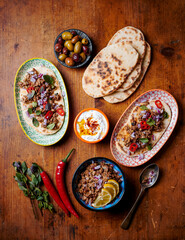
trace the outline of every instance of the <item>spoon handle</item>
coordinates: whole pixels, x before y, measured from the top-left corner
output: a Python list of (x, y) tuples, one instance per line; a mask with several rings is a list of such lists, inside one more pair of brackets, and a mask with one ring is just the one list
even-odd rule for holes
[(142, 187), (140, 192), (133, 206), (129, 212), (128, 214), (123, 221), (121, 225), (121, 228), (126, 229), (124, 230), (128, 229), (128, 228), (130, 224), (135, 210), (141, 197), (143, 192), (144, 192), (145, 188)]

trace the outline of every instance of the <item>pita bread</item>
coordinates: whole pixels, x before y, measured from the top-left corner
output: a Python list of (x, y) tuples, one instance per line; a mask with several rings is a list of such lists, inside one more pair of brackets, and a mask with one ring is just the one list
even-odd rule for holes
[(123, 90), (127, 90), (128, 89), (132, 86), (139, 76), (141, 72), (143, 59), (145, 55), (146, 46), (144, 36), (142, 32), (139, 29), (129, 26), (122, 29), (115, 33), (115, 34), (109, 42), (108, 45), (110, 45), (120, 43), (122, 42), (129, 43), (136, 49), (139, 54), (140, 59), (137, 64), (135, 68), (131, 73), (123, 84), (120, 88)]
[(85, 92), (90, 96), (96, 98), (105, 96), (110, 94), (115, 91), (121, 86), (128, 76), (133, 70), (137, 63), (139, 58), (139, 54), (130, 44), (120, 43), (119, 44), (111, 45), (106, 47), (100, 51), (88, 67), (84, 73), (82, 80), (82, 85)]
[[(37, 116), (34, 114), (29, 115), (28, 113), (28, 109), (30, 104), (29, 102), (28, 104), (21, 100), (28, 94), (26, 89), (22, 88), (20, 88), (21, 109), (22, 109), (23, 116), (25, 120), (26, 123), (38, 132), (42, 134), (43, 135), (50, 135), (55, 133), (62, 127), (64, 120), (64, 116), (57, 114), (58, 123), (56, 124), (58, 125), (57, 129), (50, 129), (42, 127), (40, 121), (38, 127), (33, 126), (32, 117), (36, 118), (38, 121), (44, 118), (40, 116)], [(37, 66), (39, 67), (35, 67), (35, 68), (39, 74), (47, 75), (52, 76), (52, 77), (54, 80), (55, 91), (54, 91), (53, 95), (58, 93), (61, 97), (59, 101), (55, 101), (56, 104), (58, 105), (62, 105), (65, 112), (64, 105), (64, 101), (62, 95), (62, 94), (59, 83), (54, 73), (51, 69), (49, 69), (44, 66)], [(23, 83), (25, 79), (26, 79), (27, 73), (22, 81)], [(32, 70), (32, 68), (27, 71), (27, 72), (31, 72)]]
[[(128, 119), (128, 120), (121, 130), (119, 132), (116, 141), (116, 146), (119, 151), (123, 152), (130, 157), (133, 157), (138, 156), (138, 155), (147, 151), (149, 151), (147, 147), (147, 145), (143, 148), (137, 149), (136, 152), (132, 152), (130, 151), (129, 150), (130, 146), (128, 148), (125, 144), (125, 142), (131, 135), (127, 132), (126, 127), (127, 126), (131, 127), (132, 118), (133, 116), (137, 125), (140, 121), (138, 119), (143, 110), (138, 106), (136, 106), (133, 110)], [(168, 113), (168, 118), (165, 118), (163, 121), (163, 127), (162, 131), (158, 132), (156, 131), (152, 131), (153, 139), (149, 142), (152, 148), (158, 142), (166, 130), (171, 120), (171, 111), (169, 106), (163, 101), (161, 101), (163, 105), (163, 109)], [(152, 109), (155, 109), (156, 107), (155, 102), (154, 100), (147, 103), (143, 103), (140, 105), (146, 105), (147, 107), (149, 106), (154, 108)], [(151, 110), (157, 112), (157, 109), (155, 110)], [(146, 130), (142, 130), (143, 132)], [(129, 151), (129, 153), (128, 155), (128, 151)]]
[(110, 95), (104, 97), (105, 100), (110, 103), (116, 103), (121, 102), (125, 100), (137, 89), (141, 82), (147, 70), (150, 63), (151, 57), (151, 49), (150, 45), (146, 42), (146, 53), (143, 62), (142, 67), (142, 71), (139, 77), (131, 88), (125, 91), (120, 87), (119, 89)]

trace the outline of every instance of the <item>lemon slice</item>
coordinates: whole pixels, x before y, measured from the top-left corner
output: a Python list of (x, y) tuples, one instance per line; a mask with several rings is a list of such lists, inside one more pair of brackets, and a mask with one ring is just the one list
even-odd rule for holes
[(116, 188), (116, 192), (118, 195), (119, 191), (119, 184), (116, 180), (112, 179), (109, 179), (108, 182), (109, 183), (113, 185), (114, 185), (114, 187)]
[(116, 189), (113, 184), (108, 183), (103, 185), (105, 186), (103, 188), (109, 191), (112, 197), (112, 201), (116, 196), (117, 194)]
[(102, 207), (106, 205), (110, 202), (112, 201), (112, 196), (108, 190), (104, 189), (103, 188), (101, 192), (92, 205), (93, 207), (97, 208)]

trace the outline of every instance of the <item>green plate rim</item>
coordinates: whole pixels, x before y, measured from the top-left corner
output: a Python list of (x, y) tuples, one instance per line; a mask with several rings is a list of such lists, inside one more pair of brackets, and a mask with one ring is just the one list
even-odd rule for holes
[[(42, 58), (32, 58), (27, 60), (18, 68), (18, 69), (15, 76), (14, 83), (14, 101), (16, 112), (18, 119), (20, 125), (25, 135), (33, 142), (38, 145), (43, 146), (50, 146), (55, 144), (61, 140), (64, 136), (67, 130), (69, 122), (69, 103), (67, 91), (63, 78), (61, 74), (57, 68), (53, 63), (46, 59)], [(61, 79), (58, 79), (60, 84), (64, 89), (66, 99), (66, 103), (65, 108), (67, 109), (64, 122), (64, 124), (66, 120), (67, 121), (66, 125), (65, 130), (63, 129), (63, 125), (62, 127), (57, 133), (61, 131), (63, 131), (65, 132), (63, 132), (61, 137), (55, 141), (49, 144), (44, 144), (34, 141), (28, 134), (24, 128), (20, 119), (20, 116), (18, 111), (16, 95), (16, 86), (18, 75), (22, 67), (27, 63), (35, 60), (40, 60), (44, 62), (46, 62), (52, 65), (56, 71), (59, 75)], [(51, 137), (54, 135), (50, 135), (46, 136), (42, 135), (44, 139), (44, 137)], [(32, 129), (36, 134), (40, 134), (33, 129)], [(25, 123), (26, 125), (31, 128), (26, 122)], [(62, 89), (61, 90), (62, 92)]]

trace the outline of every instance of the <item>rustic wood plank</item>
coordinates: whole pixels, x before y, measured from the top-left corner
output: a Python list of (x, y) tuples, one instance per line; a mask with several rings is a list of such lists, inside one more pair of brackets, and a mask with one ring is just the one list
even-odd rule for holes
[[(100, 239), (104, 240), (137, 239), (184, 239), (185, 234), (184, 223), (185, 210), (184, 205), (184, 150), (185, 142), (183, 120), (184, 115), (183, 110), (185, 93), (183, 59), (184, 55), (184, 2), (179, 0), (165, 1), (130, 0), (84, 1), (72, 0), (68, 1), (46, 0), (35, 1), (13, 0), (8, 1), (2, 0), (0, 4), (0, 70), (1, 82), (0, 113), (1, 118), (0, 163), (0, 180), (1, 184), (0, 205), (0, 239), (50, 239), (73, 240)], [(113, 159), (110, 151), (109, 144), (111, 133), (117, 121), (122, 113), (133, 100), (142, 93), (153, 88), (162, 88), (172, 93), (178, 102), (180, 111), (179, 120), (174, 132), (163, 148), (149, 163), (156, 162), (160, 168), (160, 178), (158, 184), (147, 192), (143, 198), (133, 220), (130, 230), (125, 231), (120, 228), (120, 224), (128, 212), (140, 190), (139, 181), (139, 173), (147, 164), (137, 168), (130, 168), (122, 167), (128, 182), (126, 193), (121, 205), (113, 211), (100, 213), (92, 212), (79, 205), (72, 194), (71, 183), (73, 174), (80, 163), (89, 158), (96, 156), (102, 156)], [(53, 48), (54, 41), (59, 32), (69, 28), (78, 28), (87, 33), (93, 41), (94, 47), (94, 55), (106, 45), (113, 34), (118, 30), (127, 25), (131, 25), (141, 29), (152, 47), (152, 60), (151, 65), (140, 87), (127, 101), (114, 105), (108, 103), (101, 99), (94, 100), (85, 94), (81, 85), (81, 81), (85, 68), (74, 70), (65, 68), (58, 63), (54, 55)], [(69, 96), (70, 106), (70, 120), (68, 129), (64, 138), (54, 146), (48, 147), (41, 147), (31, 142), (24, 134), (19, 125), (15, 111), (13, 96), (13, 84), (15, 74), (18, 68), (24, 61), (34, 57), (43, 57), (54, 63), (63, 75)], [(67, 188), (72, 201), (80, 216), (80, 220), (73, 217), (67, 218), (58, 207), (54, 204), (58, 214), (53, 215), (46, 211), (43, 218), (36, 222), (34, 218), (29, 200), (24, 197), (13, 180), (14, 170), (11, 165), (13, 161), (25, 161), (30, 165), (34, 160), (44, 168), (55, 183), (55, 171), (58, 161), (64, 157), (73, 146), (77, 149), (71, 158), (66, 173)], [(94, 145), (84, 143), (77, 139), (73, 130), (73, 121), (78, 112), (87, 107), (97, 107), (106, 113), (110, 121), (110, 131), (107, 137), (100, 143)]]

